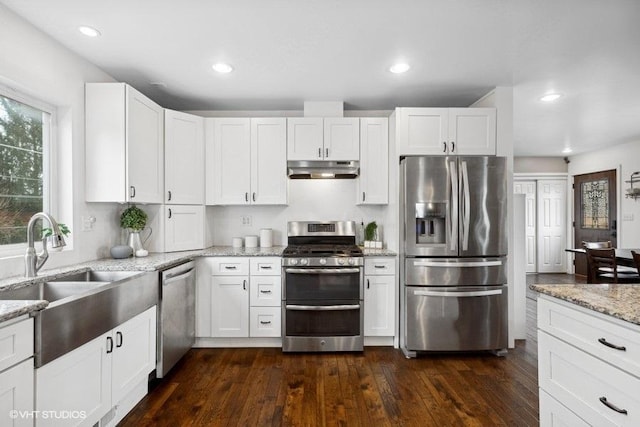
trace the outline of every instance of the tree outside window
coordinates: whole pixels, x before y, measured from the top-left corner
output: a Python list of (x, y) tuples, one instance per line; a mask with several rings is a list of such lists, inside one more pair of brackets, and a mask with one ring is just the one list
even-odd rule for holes
[(47, 139), (44, 131), (48, 128), (49, 114), (43, 111), (10, 98), (0, 95), (0, 245), (14, 244), (26, 242), (26, 226), (29, 219), (33, 214), (43, 210), (43, 163), (45, 143)]

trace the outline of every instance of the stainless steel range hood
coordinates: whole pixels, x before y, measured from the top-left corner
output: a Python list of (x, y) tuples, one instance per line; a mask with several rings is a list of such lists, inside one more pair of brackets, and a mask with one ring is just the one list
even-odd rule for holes
[(359, 173), (359, 161), (287, 161), (287, 171), (289, 178), (294, 179), (353, 179), (357, 177)]

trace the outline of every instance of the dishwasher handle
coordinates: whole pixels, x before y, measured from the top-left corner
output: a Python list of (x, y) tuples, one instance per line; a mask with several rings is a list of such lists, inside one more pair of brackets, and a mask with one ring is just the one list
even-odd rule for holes
[(180, 279), (184, 277), (195, 269), (195, 263), (192, 261), (190, 261), (168, 269), (162, 272), (162, 281), (165, 285), (168, 281), (172, 282)]
[(194, 269), (192, 268), (181, 274), (178, 273), (174, 274), (170, 274), (166, 276), (165, 277), (163, 281), (163, 286), (166, 286), (174, 282), (179, 281), (190, 276), (194, 273)]

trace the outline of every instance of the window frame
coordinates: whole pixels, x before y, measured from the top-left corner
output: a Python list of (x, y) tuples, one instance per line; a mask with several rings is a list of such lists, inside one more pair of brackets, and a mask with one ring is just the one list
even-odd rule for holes
[[(56, 107), (32, 96), (17, 90), (0, 82), (0, 95), (39, 110), (49, 115), (49, 120), (43, 122), (43, 142), (42, 146), (43, 154), (43, 211), (50, 213), (53, 217), (57, 219), (58, 206), (56, 204), (54, 194), (57, 189), (57, 176), (56, 163), (54, 160), (57, 153), (56, 139), (57, 127), (57, 111)], [(27, 247), (26, 241), (22, 243), (0, 245), (0, 258), (8, 258), (24, 254)], [(37, 243), (41, 239), (35, 239)]]

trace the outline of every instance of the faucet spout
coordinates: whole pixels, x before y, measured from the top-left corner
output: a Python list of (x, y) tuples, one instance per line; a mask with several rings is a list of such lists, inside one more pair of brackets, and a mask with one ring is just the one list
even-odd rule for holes
[(31, 217), (27, 226), (27, 241), (28, 245), (25, 256), (25, 277), (31, 278), (36, 276), (37, 272), (44, 264), (48, 258), (48, 252), (46, 248), (47, 239), (45, 236), (42, 240), (43, 250), (40, 254), (36, 254), (35, 249), (34, 237), (35, 225), (38, 219), (47, 220), (51, 227), (53, 233), (49, 238), (53, 248), (62, 247), (66, 245), (62, 234), (56, 221), (48, 214), (44, 212), (38, 212)]

